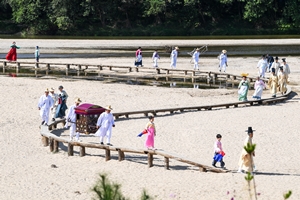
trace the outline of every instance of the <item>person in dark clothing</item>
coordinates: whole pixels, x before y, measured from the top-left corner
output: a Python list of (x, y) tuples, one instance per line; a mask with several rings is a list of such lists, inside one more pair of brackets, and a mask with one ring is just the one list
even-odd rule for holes
[(272, 65), (274, 61), (274, 60), (273, 56), (272, 56), (268, 54), (267, 55), (268, 68), (268, 72), (271, 72), (271, 70), (270, 70)]

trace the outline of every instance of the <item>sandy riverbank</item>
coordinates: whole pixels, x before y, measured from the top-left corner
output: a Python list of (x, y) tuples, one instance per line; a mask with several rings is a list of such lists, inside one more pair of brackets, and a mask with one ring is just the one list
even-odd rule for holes
[[(114, 108), (114, 112), (211, 104), (237, 101), (237, 91), (224, 89), (210, 90), (175, 88), (165, 88), (133, 85), (115, 84), (106, 84), (96, 81), (78, 81), (62, 79), (51, 79), (15, 78), (0, 76), (0, 91), (2, 91), (0, 148), (1, 152), (0, 169), (0, 199), (90, 199), (92, 195), (90, 189), (95, 182), (98, 173), (108, 173), (110, 179), (121, 184), (123, 193), (132, 199), (138, 199), (144, 187), (155, 199), (230, 199), (235, 191), (236, 199), (246, 199), (247, 193), (244, 175), (235, 173), (220, 174), (208, 173), (201, 173), (191, 166), (171, 160), (170, 164), (171, 169), (167, 171), (163, 168), (163, 157), (155, 157), (153, 168), (148, 169), (146, 156), (127, 154), (126, 160), (121, 162), (117, 161), (117, 155), (112, 154), (112, 161), (105, 162), (104, 151), (87, 150), (87, 157), (78, 157), (78, 148), (75, 148), (75, 156), (68, 158), (65, 146), (61, 146), (61, 150), (55, 154), (50, 153), (48, 148), (42, 146), (38, 127), (40, 120), (37, 105), (38, 98), (42, 95), (45, 88), (52, 87), (64, 86), (70, 97), (68, 103), (69, 107), (75, 97), (80, 97), (83, 101), (104, 106), (110, 104)], [(172, 115), (167, 114), (156, 117), (157, 135), (155, 139), (155, 146), (160, 149), (175, 153), (204, 164), (210, 165), (212, 159), (214, 136), (218, 133), (223, 135), (223, 146), (226, 152), (225, 160), (227, 169), (236, 170), (239, 157), (246, 134), (245, 130), (251, 125), (255, 130), (254, 141), (257, 145), (255, 161), (260, 174), (256, 176), (257, 191), (261, 194), (258, 199), (282, 199), (282, 194), (288, 190), (294, 191), (291, 199), (300, 199), (300, 190), (298, 186), (300, 182), (299, 157), (297, 150), (299, 143), (298, 135), (300, 117), (297, 111), (300, 107), (298, 96), (285, 103), (274, 105), (224, 109), (209, 111), (179, 113)], [(137, 138), (136, 134), (143, 129), (148, 120), (142, 116), (126, 120), (117, 121), (113, 133), (112, 144), (120, 146), (126, 146), (134, 148), (143, 148), (144, 138)], [(237, 74), (245, 71), (255, 76), (258, 58), (249, 57), (237, 58), (229, 58), (229, 67), (226, 72)], [(131, 65), (132, 58), (102, 58), (97, 59), (75, 59), (71, 62), (125, 65)], [(297, 92), (298, 88), (299, 71), (297, 67), (300, 61), (298, 57), (287, 57), (292, 73), (291, 77), (293, 90)], [(205, 70), (217, 70), (216, 65), (218, 61), (214, 58), (202, 58), (199, 65)], [(178, 59), (178, 68), (190, 68), (189, 58)], [(81, 136), (82, 141), (98, 142), (98, 138), (87, 136)], [(168, 67), (170, 59), (162, 59), (159, 63), (161, 67)], [(145, 58), (146, 65), (151, 65), (151, 59)], [(67, 62), (63, 59), (56, 60), (48, 60), (55, 62)], [(64, 131), (61, 136), (68, 137), (68, 131)], [(269, 92), (265, 90), (263, 96), (269, 96)], [(59, 168), (50, 168), (51, 164), (55, 164)], [(87, 41), (86, 46), (90, 45), (92, 41)], [(129, 45), (125, 40), (123, 46)], [(56, 40), (57, 46), (61, 42)], [(56, 45), (52, 41), (50, 45)]]

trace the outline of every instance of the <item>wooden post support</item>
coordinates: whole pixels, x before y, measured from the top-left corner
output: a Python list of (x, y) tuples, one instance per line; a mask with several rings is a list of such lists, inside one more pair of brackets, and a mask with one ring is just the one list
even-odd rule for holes
[(165, 167), (166, 170), (169, 170), (169, 158), (168, 157), (164, 157)]
[(110, 154), (110, 150), (109, 149), (105, 149), (105, 157), (106, 161), (109, 161), (111, 159)]
[(66, 66), (66, 76), (70, 75), (69, 74), (70, 65), (68, 63)]
[(148, 154), (148, 166), (149, 168), (153, 166), (153, 154), (149, 153)]
[(80, 148), (80, 157), (86, 156), (85, 155), (85, 147), (81, 146), (80, 146), (79, 150)]
[(160, 69), (158, 68), (156, 68), (156, 73), (159, 74), (160, 74)]
[(125, 158), (124, 152), (120, 150), (118, 150), (118, 155), (119, 155), (118, 159), (119, 161), (123, 161)]
[(128, 72), (132, 72), (132, 68), (130, 66), (128, 69)]
[(184, 75), (187, 75), (187, 71), (184, 71)]
[(39, 68), (39, 63), (37, 61), (35, 64), (35, 68)]
[(166, 74), (169, 74), (169, 70), (166, 70)]
[(137, 66), (136, 68), (135, 66), (135, 71), (138, 72), (139, 71)]
[(53, 151), (51, 152), (55, 153), (58, 152), (59, 144), (59, 142), (55, 140), (53, 142)]
[(234, 107), (238, 107), (238, 104), (234, 104)]
[(53, 152), (54, 148), (54, 142), (53, 137), (52, 139), (50, 136), (49, 141), (50, 152)]
[(7, 66), (7, 62), (5, 61), (3, 61), (3, 73), (5, 73), (5, 67)]
[(112, 70), (112, 66), (109, 66), (109, 70), (111, 71)]
[(81, 65), (78, 65), (77, 72), (77, 76), (80, 76), (81, 69)]
[(88, 65), (87, 66), (86, 64), (85, 69), (88, 69)]
[(73, 149), (73, 145), (70, 143), (68, 143), (68, 156), (73, 156), (74, 153)]
[(50, 68), (50, 64), (48, 62), (46, 65), (46, 75), (48, 75)]
[(21, 63), (17, 62), (16, 71), (17, 75), (20, 71), (20, 64)]
[(46, 136), (42, 136), (42, 142), (44, 147), (48, 146), (49, 144), (48, 138)]
[(202, 172), (206, 172), (207, 171), (206, 168), (200, 167), (199, 166), (199, 171)]

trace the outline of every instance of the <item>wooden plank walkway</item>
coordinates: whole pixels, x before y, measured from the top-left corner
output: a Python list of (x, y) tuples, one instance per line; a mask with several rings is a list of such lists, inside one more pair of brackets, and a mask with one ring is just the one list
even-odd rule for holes
[(51, 130), (53, 126), (57, 126), (58, 123), (64, 123), (64, 120), (62, 120), (53, 122), (47, 126), (42, 125), (41, 128), (42, 142), (45, 147), (49, 146), (51, 152), (55, 153), (59, 151), (59, 143), (66, 143), (68, 148), (68, 156), (74, 156), (74, 146), (79, 146), (79, 153), (80, 157), (85, 156), (86, 154), (86, 149), (89, 148), (101, 149), (105, 151), (105, 160), (108, 161), (111, 159), (111, 151), (114, 151), (118, 153), (118, 160), (121, 161), (125, 160), (125, 153), (147, 155), (148, 167), (153, 167), (154, 155), (163, 156), (164, 158), (164, 165), (165, 169), (169, 169), (170, 165), (169, 160), (172, 159), (194, 166), (199, 168), (199, 171), (203, 172), (207, 172), (224, 173), (229, 172), (229, 170), (221, 169), (198, 163), (194, 161), (188, 160), (183, 157), (161, 150), (153, 150), (135, 149), (124, 147), (112, 146), (90, 143), (78, 142), (72, 141), (68, 141), (67, 139), (59, 137), (55, 134), (55, 130), (49, 131), (49, 127)]

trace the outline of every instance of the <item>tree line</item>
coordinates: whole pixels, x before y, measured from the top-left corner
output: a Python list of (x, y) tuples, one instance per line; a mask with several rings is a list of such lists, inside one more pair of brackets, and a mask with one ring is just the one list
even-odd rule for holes
[(50, 0), (0, 0), (0, 33), (11, 33), (20, 32), (24, 34), (45, 35), (70, 35), (93, 36), (170, 36), (225, 35), (288, 34), (299, 34), (300, 22), (300, 0)]

